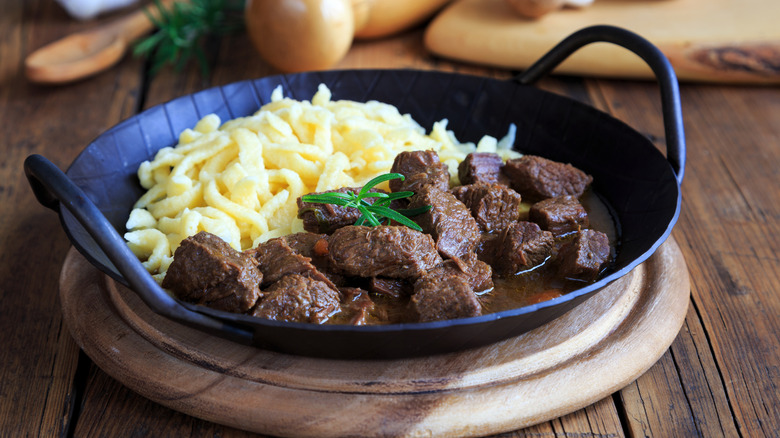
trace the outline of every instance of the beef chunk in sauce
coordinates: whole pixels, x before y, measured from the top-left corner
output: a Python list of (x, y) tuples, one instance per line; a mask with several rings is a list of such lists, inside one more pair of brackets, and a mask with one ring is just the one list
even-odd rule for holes
[(430, 235), (424, 234), (404, 226), (349, 226), (338, 229), (329, 238), (329, 251), (328, 255), (330, 266), (348, 276), (369, 277), (414, 278), (442, 262)]
[(411, 300), (411, 305), (417, 313), (421, 322), (475, 316), (481, 315), (482, 309), (475, 292), (484, 292), (493, 289), (492, 272), (490, 266), (472, 256), (462, 260), (447, 260), (427, 272), (414, 283), (414, 288)]
[(549, 231), (557, 236), (587, 228), (589, 225), (589, 221), (587, 213), (585, 209), (576, 197), (568, 195), (559, 197), (549, 198), (534, 204), (529, 211), (529, 219), (534, 222), (540, 225), (541, 228)]
[(323, 323), (335, 312), (339, 309), (341, 295), (325, 282), (297, 274), (290, 274), (283, 277), (272, 285), (265, 291), (266, 297), (261, 300), (252, 313), (253, 316), (272, 320), (298, 322)]
[(368, 292), (360, 288), (347, 287), (349, 288), (343, 288), (341, 292), (344, 296), (344, 302), (342, 306), (342, 310), (345, 314), (347, 323), (351, 325), (368, 325), (369, 319), (376, 310), (376, 306), (369, 296)]
[(493, 272), (491, 266), (484, 262), (477, 259), (476, 254), (472, 254), (467, 259), (465, 268), (462, 272), (466, 274), (470, 285), (475, 292), (480, 293), (493, 289), (494, 285), (492, 279)]
[[(258, 261), (258, 267), (263, 274), (262, 286), (265, 287), (278, 281), (288, 274), (298, 274), (325, 282), (332, 288), (336, 287), (333, 281), (315, 266), (312, 262), (312, 258), (302, 255), (291, 246), (290, 242), (300, 249), (303, 245), (303, 239), (309, 239), (310, 237), (305, 238), (286, 236), (268, 240), (254, 248), (244, 252), (252, 256)], [(327, 259), (320, 258), (324, 264)], [(320, 235), (320, 239), (326, 238)], [(303, 251), (307, 251), (304, 247)]]
[(474, 291), (467, 280), (459, 275), (440, 276), (434, 275), (427, 275), (422, 277), (415, 283), (414, 294), (411, 299), (411, 305), (418, 315), (420, 322), (454, 319), (481, 315), (481, 306)]
[(398, 299), (402, 297), (411, 295), (412, 291), (412, 284), (408, 281), (403, 279), (393, 278), (373, 277), (369, 280), (368, 287), (369, 291), (375, 294), (394, 299)]
[(494, 184), (500, 182), (501, 174), (501, 168), (504, 164), (500, 156), (494, 153), (480, 153), (476, 152), (468, 154), (464, 160), (458, 165), (458, 173), (460, 184), (465, 185), (479, 183)]
[(491, 265), (495, 273), (502, 276), (512, 275), (518, 272), (532, 268), (544, 262), (552, 253), (554, 241), (553, 235), (548, 231), (544, 231), (535, 223), (524, 221), (517, 221), (499, 233), (485, 235), (478, 249), (478, 258)]
[(342, 284), (345, 280), (339, 275), (334, 273), (329, 269), (327, 256), (328, 252), (328, 235), (308, 232), (300, 232), (280, 237), (290, 248), (294, 253), (311, 259), (311, 264), (338, 286)]
[(575, 239), (570, 243), (561, 248), (558, 255), (559, 269), (559, 274), (567, 278), (591, 281), (596, 279), (600, 271), (606, 264), (610, 255), (610, 250), (609, 241), (607, 235), (595, 230), (587, 229), (581, 231)]
[[(356, 209), (351, 207), (347, 207), (330, 204), (312, 203), (304, 202), (301, 197), (297, 199), (298, 211), (298, 218), (302, 219), (304, 229), (312, 233), (321, 233), (330, 234), (337, 229), (341, 227), (354, 224), (362, 214)], [(361, 190), (361, 187), (347, 187), (329, 191), (313, 193), (311, 194), (334, 193), (345, 193), (352, 192), (356, 194)], [(375, 202), (377, 198), (370, 198), (364, 198), (366, 202), (371, 203)], [(383, 192), (382, 190), (376, 189), (370, 189), (369, 192)]]
[(520, 158), (508, 160), (502, 170), (511, 180), (511, 186), (527, 200), (537, 200), (560, 196), (569, 195), (580, 197), (592, 181), (592, 177), (586, 174), (572, 165), (549, 160), (538, 156), (526, 155)]
[(478, 183), (456, 187), (452, 190), (453, 194), (470, 209), (472, 215), (483, 232), (494, 232), (505, 228), (520, 219), (520, 209), (521, 197), (517, 192), (506, 186), (498, 184)]
[(162, 287), (170, 290), (181, 300), (235, 313), (247, 312), (255, 303), (261, 295), (259, 286), (263, 278), (262, 273), (258, 270), (256, 261), (251, 257), (234, 249), (221, 238), (206, 232), (201, 232), (183, 240), (174, 253), (174, 258), (162, 282)]
[(448, 191), (444, 191), (432, 186), (424, 186), (411, 199), (409, 208), (415, 208), (429, 205), (433, 208), (428, 212), (413, 217), (414, 221), (421, 227), (424, 232), (431, 235), (436, 240), (436, 247), (441, 254), (448, 258), (460, 258), (473, 251), (479, 241), (480, 235), (479, 227), (467, 207)]
[(327, 249), (327, 235), (323, 234), (308, 232), (299, 232), (279, 237), (284, 240), (291, 249), (296, 253), (321, 262), (326, 261)]
[(450, 177), (447, 165), (440, 162), (438, 155), (435, 151), (410, 151), (399, 153), (395, 158), (391, 170), (392, 173), (399, 173), (405, 176), (404, 182), (399, 179), (390, 180), (389, 184), (391, 191), (395, 192), (404, 191), (411, 191), (416, 192), (425, 185), (432, 185), (442, 190), (448, 190)]
[(466, 259), (457, 261), (453, 260), (447, 260), (425, 273), (424, 277), (437, 277), (444, 280), (450, 277), (457, 276), (465, 279), (474, 292), (480, 293), (493, 289), (492, 270), (490, 266), (472, 256)]

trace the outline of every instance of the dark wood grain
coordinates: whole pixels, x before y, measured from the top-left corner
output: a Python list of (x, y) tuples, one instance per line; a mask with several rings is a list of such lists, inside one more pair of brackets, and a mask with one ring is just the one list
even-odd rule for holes
[[(503, 436), (521, 437), (628, 436), (775, 436), (780, 428), (780, 351), (777, 340), (780, 333), (780, 152), (780, 88), (682, 84), (681, 88), (688, 145), (688, 165), (683, 190), (683, 211), (674, 233), (689, 266), (692, 284), (692, 300), (685, 326), (670, 350), (648, 372), (620, 392), (574, 414)], [(21, 164), (27, 155), (39, 152), (64, 169), (91, 139), (117, 122), (145, 108), (206, 87), (276, 73), (262, 61), (241, 35), (212, 42), (212, 73), (204, 79), (193, 67), (179, 74), (168, 70), (146, 83), (143, 62), (129, 57), (111, 70), (84, 81), (60, 87), (42, 87), (27, 83), (22, 76), (24, 56), (49, 41), (95, 24), (73, 22), (53, 0), (0, 2), (0, 113), (3, 155), (0, 165), (0, 328), (3, 344), (0, 356), (0, 436), (205, 436), (242, 437), (250, 434), (186, 416), (153, 403), (122, 386), (82, 356), (62, 322), (56, 283), (69, 244), (54, 213), (37, 204), (24, 177)], [(541, 82), (540, 87), (584, 101), (619, 118), (651, 138), (660, 149), (664, 143), (658, 91), (654, 83), (554, 77)], [(356, 43), (339, 68), (377, 67), (439, 69), (509, 78), (512, 72), (445, 62), (423, 51), (420, 29), (389, 39)]]
[[(779, 136), (780, 94), (777, 88), (707, 87), (683, 86), (682, 97), (688, 145), (687, 175), (683, 185), (683, 211), (675, 235), (681, 237), (693, 280), (693, 296), (696, 312), (690, 314), (688, 328), (694, 327), (696, 336), (682, 334), (672, 348), (674, 363), (681, 380), (658, 388), (668, 394), (679, 393), (678, 384), (685, 392), (671, 406), (687, 403), (691, 412), (684, 414), (697, 421), (677, 425), (706, 436), (731, 436), (739, 431), (748, 435), (771, 436), (778, 430), (778, 364), (780, 360), (776, 346), (780, 309), (778, 305), (778, 253), (777, 222), (780, 155), (777, 148), (769, 145)], [(646, 97), (628, 102), (624, 86), (614, 88), (609, 84), (600, 86), (610, 112), (653, 138), (656, 144), (663, 145), (658, 99), (642, 85), (633, 86)], [(747, 421), (761, 417), (764, 421)], [(694, 373), (691, 367), (705, 374)]]
[[(0, 254), (0, 330), (3, 346), (0, 353), (0, 434), (8, 436), (51, 436), (64, 434), (70, 426), (73, 414), (81, 408), (75, 405), (79, 389), (73, 386), (78, 360), (78, 348), (63, 325), (57, 297), (57, 269), (49, 269), (61, 263), (69, 245), (55, 215), (36, 202), (22, 172), (23, 158), (32, 153), (44, 154), (59, 166), (65, 167), (87, 143), (103, 130), (120, 120), (121, 102), (111, 96), (121, 86), (129, 89), (141, 83), (135, 62), (136, 72), (129, 68), (65, 88), (38, 87), (27, 83), (21, 75), (23, 58), (28, 51), (52, 38), (80, 27), (67, 18), (53, 2), (3, 2), (0, 6), (0, 114), (2, 120), (3, 157), (0, 166), (0, 241), (3, 245)], [(118, 91), (127, 98), (131, 93)]]
[(671, 348), (671, 355), (680, 378), (680, 382), (685, 392), (685, 397), (688, 404), (698, 432), (703, 436), (734, 436), (738, 433), (725, 391), (722, 379), (712, 354), (711, 346), (702, 327), (696, 306), (690, 306), (687, 321)]
[(704, 93), (697, 89), (688, 94), (690, 104), (698, 109), (689, 116), (691, 142), (699, 145), (691, 150), (690, 169), (693, 176), (686, 181), (684, 193), (691, 193), (681, 220), (685, 230), (685, 238), (693, 279), (692, 294), (728, 397), (735, 421), (742, 434), (754, 436), (773, 436), (780, 428), (780, 393), (777, 389), (780, 378), (780, 352), (777, 347), (777, 335), (780, 328), (780, 298), (777, 293), (780, 284), (778, 223), (780, 195), (778, 189), (780, 156), (776, 141), (780, 132), (780, 89), (743, 89), (723, 87)]

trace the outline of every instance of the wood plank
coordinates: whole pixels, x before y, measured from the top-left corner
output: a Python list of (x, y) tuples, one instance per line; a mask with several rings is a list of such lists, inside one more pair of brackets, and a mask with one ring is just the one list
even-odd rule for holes
[(60, 304), (57, 295), (57, 269), (70, 245), (54, 213), (43, 208), (35, 199), (23, 174), (22, 164), (27, 155), (40, 152), (63, 169), (93, 137), (131, 112), (137, 94), (139, 63), (130, 61), (123, 72), (121, 68), (91, 81), (64, 87), (39, 87), (27, 83), (21, 75), (23, 59), (27, 51), (74, 30), (91, 24), (77, 23), (67, 18), (61, 8), (52, 1), (3, 2), (0, 8), (0, 114), (4, 127), (4, 152), (0, 173), (0, 203), (3, 209), (0, 215), (0, 285), (0, 330), (3, 334), (3, 348), (0, 352), (0, 378), (3, 382), (0, 400), (0, 430), (11, 436), (45, 436), (64, 435), (70, 427), (71, 414), (78, 409), (78, 389), (73, 386), (80, 351), (62, 322)]
[[(79, 421), (74, 431), (74, 436), (102, 436), (109, 437), (132, 436), (218, 436), (229, 438), (263, 437), (260, 435), (201, 420), (167, 408), (140, 396), (115, 380), (97, 367), (93, 365), (90, 372), (90, 379), (85, 391), (85, 401)], [(107, 416), (114, 416), (122, 421), (106, 421)]]
[(668, 351), (652, 369), (620, 392), (628, 420), (630, 436), (696, 436), (697, 432), (689, 406), (685, 399), (673, 359)]
[[(767, 187), (777, 187), (777, 166), (780, 162), (777, 148), (767, 148), (761, 143), (778, 141), (778, 119), (753, 114), (780, 114), (780, 94), (776, 88), (697, 88), (683, 85), (681, 89), (688, 141), (688, 166), (686, 180), (683, 184), (683, 210), (675, 235), (679, 236), (694, 279), (692, 293), (701, 321), (688, 315), (688, 327), (702, 326), (706, 335), (697, 335), (695, 349), (677, 347), (676, 362), (691, 364), (701, 361), (700, 367), (707, 370), (707, 384), (712, 395), (704, 398), (700, 392), (701, 378), (685, 370), (681, 377), (685, 398), (674, 402), (691, 404), (692, 414), (701, 421), (710, 420), (701, 430), (715, 432), (722, 429), (727, 436), (736, 428), (750, 434), (770, 436), (778, 429), (778, 370), (773, 364), (780, 363), (778, 351), (772, 346), (779, 328), (780, 301), (774, 291), (780, 290), (777, 266), (780, 244), (777, 239), (780, 193)], [(633, 125), (641, 124), (652, 128), (639, 130), (650, 135), (660, 148), (663, 144), (658, 99), (636, 98), (623, 87), (612, 89), (601, 86), (611, 113)], [(734, 411), (734, 426), (728, 416), (728, 408)], [(668, 388), (658, 387), (659, 393), (669, 392)], [(650, 97), (652, 87), (648, 86), (645, 94)], [(711, 351), (713, 360), (706, 356), (705, 351)], [(646, 88), (640, 84), (629, 88)]]
[(625, 435), (613, 397), (608, 397), (590, 406), (585, 408), (589, 428), (592, 430), (592, 436), (597, 437), (621, 437)]
[(512, 432), (499, 435), (503, 438), (547, 438), (584, 437), (619, 438), (625, 436), (616, 411), (614, 402), (611, 397), (607, 397), (581, 410), (554, 420)]
[(712, 353), (710, 344), (703, 328), (695, 305), (690, 305), (686, 322), (676, 340), (671, 347), (671, 353), (693, 417), (693, 422), (700, 436), (713, 437), (722, 436), (726, 437), (739, 435), (731, 412), (723, 381)]
[(581, 410), (574, 413), (557, 419), (550, 422), (553, 427), (554, 435), (563, 437), (570, 436), (609, 437), (620, 437), (625, 436), (612, 397), (607, 397)]
[[(5, 2), (0, 8), (0, 111), (4, 126), (13, 126), (15, 130), (5, 130), (2, 165), (0, 169), (0, 201), (3, 209), (0, 215), (0, 241), (3, 245), (0, 256), (0, 330), (3, 334), (3, 347), (0, 351), (0, 379), (3, 383), (0, 399), (0, 431), (16, 436), (60, 433), (67, 423), (65, 418), (54, 418), (52, 412), (66, 413), (70, 402), (69, 384), (74, 372), (78, 349), (64, 331), (57, 296), (57, 277), (49, 269), (34, 276), (27, 275), (27, 266), (57, 266), (68, 246), (63, 233), (46, 235), (41, 230), (59, 228), (56, 217), (41, 210), (32, 198), (21, 171), (21, 163), (28, 152), (42, 149), (33, 134), (40, 129), (40, 123), (23, 116), (30, 110), (24, 103), (24, 86), (18, 73), (29, 28), (26, 21), (30, 14), (24, 4)], [(49, 248), (45, 252), (29, 248)]]
[[(707, 139), (700, 148), (692, 149), (690, 163), (693, 177), (688, 180), (685, 187), (692, 195), (682, 218), (686, 230), (685, 245), (691, 253), (691, 269), (696, 278), (692, 292), (730, 401), (737, 426), (743, 434), (754, 436), (774, 436), (780, 428), (780, 395), (776, 389), (780, 383), (780, 353), (776, 347), (777, 334), (780, 329), (780, 298), (776, 293), (780, 288), (780, 242), (778, 225), (780, 194), (777, 190), (777, 165), (780, 161), (777, 148), (765, 148), (763, 142), (775, 142), (780, 134), (779, 117), (758, 119), (753, 114), (779, 114), (780, 89), (744, 89), (722, 88), (710, 93), (691, 93), (690, 100), (700, 110), (689, 116), (692, 128), (689, 135), (694, 139)], [(718, 124), (706, 124), (704, 120), (719, 120)], [(743, 134), (749, 131), (753, 133), (748, 138)]]

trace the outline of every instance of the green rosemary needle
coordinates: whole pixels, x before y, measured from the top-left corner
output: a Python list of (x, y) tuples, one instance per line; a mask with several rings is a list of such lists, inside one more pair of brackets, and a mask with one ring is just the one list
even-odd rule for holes
[[(309, 195), (303, 195), (302, 202), (332, 204), (347, 207), (355, 208), (362, 214), (354, 225), (364, 225), (377, 226), (386, 221), (392, 220), (418, 231), (423, 231), (409, 216), (414, 216), (430, 211), (431, 205), (412, 209), (402, 209), (394, 210), (389, 207), (393, 201), (410, 197), (415, 193), (408, 191), (404, 191), (392, 193), (370, 192), (372, 188), (381, 183), (393, 179), (406, 179), (402, 174), (394, 173), (388, 173), (376, 177), (367, 182), (357, 194), (350, 191), (346, 193), (334, 192)], [(366, 198), (378, 198), (372, 203), (367, 202)]]

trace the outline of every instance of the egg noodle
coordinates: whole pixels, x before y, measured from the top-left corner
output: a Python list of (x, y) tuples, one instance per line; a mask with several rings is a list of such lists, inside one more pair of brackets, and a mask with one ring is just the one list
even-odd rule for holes
[(321, 84), (311, 101), (297, 101), (283, 96), (281, 86), (272, 91), (271, 101), (251, 116), (233, 119), (222, 124), (220, 118), (213, 114), (203, 117), (193, 128), (182, 131), (177, 146), (161, 148), (152, 161), (144, 161), (137, 170), (140, 183), (147, 191), (135, 204), (126, 225), (128, 231), (124, 236), (130, 247), (157, 281), (161, 282), (177, 248), (182, 240), (201, 231), (207, 231), (220, 237), (237, 250), (252, 248), (269, 239), (303, 230), (302, 221), (297, 218), (297, 198), (305, 194), (351, 186), (358, 187), (377, 175), (389, 172), (396, 154), (404, 151), (434, 150), (449, 168), (452, 184), (457, 184), (457, 168), (468, 152), (497, 152), (504, 160), (521, 155), (511, 150), (515, 134), (514, 124), (502, 140), (485, 135), (477, 144), (459, 142), (448, 128), (446, 118), (434, 124), (429, 134), (407, 114), (401, 115), (395, 106), (375, 101), (363, 103), (344, 100), (331, 101), (331, 91)]

